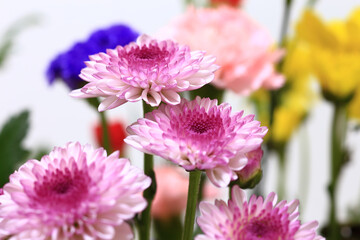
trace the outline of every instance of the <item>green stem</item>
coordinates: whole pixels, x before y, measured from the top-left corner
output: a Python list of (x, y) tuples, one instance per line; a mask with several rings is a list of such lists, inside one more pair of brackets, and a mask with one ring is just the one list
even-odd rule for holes
[(193, 238), (193, 233), (195, 217), (196, 210), (198, 197), (200, 181), (201, 177), (201, 171), (197, 170), (195, 170), (190, 172), (188, 194), (187, 205), (185, 217), (184, 231), (182, 240), (192, 240)]
[(281, 201), (282, 200), (286, 197), (286, 167), (285, 150), (285, 146), (281, 147), (277, 151), (279, 158), (279, 163), (278, 182), (278, 187), (277, 191), (278, 197)]
[(100, 103), (99, 99), (97, 98), (87, 98), (86, 101), (99, 113), (101, 121), (102, 129), (102, 135), (103, 143), (102, 143), (104, 148), (107, 152), (108, 154), (112, 153), (112, 150), (110, 144), (109, 131), (106, 117), (105, 112), (99, 112), (98, 110), (98, 106)]
[(185, 8), (188, 7), (188, 6), (193, 4), (193, 1), (191, 0), (185, 0)]
[(317, 0), (308, 0), (307, 5), (309, 8), (314, 8), (317, 2)]
[(101, 120), (102, 129), (103, 145), (104, 149), (106, 150), (109, 155), (112, 151), (110, 143), (110, 139), (108, 126), (106, 118), (105, 112), (99, 112)]
[(328, 190), (330, 201), (329, 222), (330, 220), (330, 231), (329, 240), (336, 240), (340, 239), (340, 227), (337, 220), (337, 208), (336, 193), (340, 172), (343, 165), (344, 151), (344, 144), (346, 133), (347, 124), (346, 109), (346, 105), (339, 103), (335, 103), (335, 107), (334, 112), (332, 125), (331, 142), (331, 180), (329, 185)]
[[(286, 37), (288, 30), (289, 20), (290, 18), (291, 8), (293, 1), (291, 0), (284, 0), (285, 2), (283, 17), (282, 24), (281, 22), (280, 42), (280, 46), (284, 48), (286, 41)], [(269, 122), (270, 126), (272, 125), (274, 118), (274, 112), (279, 103), (279, 90), (272, 90), (274, 91), (270, 91), (270, 111)], [(278, 64), (278, 69), (281, 73), (282, 70), (282, 66), (284, 62), (284, 58), (283, 57)]]
[(285, 41), (288, 29), (289, 22), (291, 10), (291, 8), (293, 1), (291, 0), (284, 0), (285, 2), (285, 6), (284, 10), (282, 23), (281, 27), (280, 38), (280, 46), (284, 46), (285, 45)]
[(220, 89), (210, 84), (207, 84), (202, 87), (198, 89), (190, 91), (189, 93), (190, 95), (190, 99), (192, 100), (196, 98), (196, 96), (200, 96), (201, 98), (208, 97), (211, 99), (216, 99), (218, 100), (218, 104), (220, 104), (222, 103), (225, 91), (224, 89)]
[(181, 238), (183, 230), (183, 224), (180, 215), (178, 216), (174, 216), (168, 219), (154, 219), (154, 226), (157, 238), (155, 239), (160, 240), (170, 240), (168, 239), (175, 240), (181, 240)]
[[(145, 210), (140, 214), (138, 222), (139, 234), (140, 240), (149, 240), (150, 238), (151, 222), (151, 208), (152, 202), (156, 192), (156, 183), (155, 174), (153, 169), (154, 163), (153, 159), (153, 155), (148, 154), (144, 154), (144, 173), (151, 178), (152, 182), (150, 186), (150, 187), (145, 190), (143, 195), (147, 202), (147, 206)], [(144, 114), (153, 110), (153, 108), (148, 105), (144, 102), (143, 103), (143, 108)]]

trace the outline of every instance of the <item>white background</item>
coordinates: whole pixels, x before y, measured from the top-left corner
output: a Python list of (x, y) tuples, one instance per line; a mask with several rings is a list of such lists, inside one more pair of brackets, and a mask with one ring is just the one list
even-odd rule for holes
[[(116, 23), (126, 23), (143, 33), (152, 34), (184, 9), (183, 4), (180, 0), (135, 0), (129, 1), (119, 0), (115, 1), (107, 0), (98, 1), (94, 0), (40, 0), (24, 1), (18, 0), (6, 1), (0, 0), (0, 37), (14, 21), (30, 14), (38, 14), (41, 19), (40, 24), (25, 31), (18, 36), (14, 49), (4, 68), (0, 70), (0, 126), (11, 115), (17, 113), (26, 108), (31, 110), (31, 128), (25, 144), (30, 148), (45, 146), (50, 149), (54, 146), (60, 146), (69, 141), (76, 141), (93, 143), (92, 128), (98, 119), (97, 114), (82, 101), (68, 96), (68, 90), (60, 81), (51, 87), (46, 83), (45, 72), (49, 61), (60, 52), (66, 50), (76, 41), (86, 39), (93, 30)], [(327, 219), (327, 204), (326, 186), (328, 179), (329, 139), (330, 119), (332, 110), (330, 105), (319, 101), (311, 113), (306, 129), (301, 130), (309, 136), (307, 142), (310, 152), (307, 160), (311, 165), (308, 175), (299, 176), (300, 161), (304, 161), (305, 157), (300, 148), (302, 138), (297, 137), (291, 142), (288, 155), (290, 160), (287, 184), (288, 190), (288, 199), (300, 198), (302, 205), (301, 217), (304, 221), (317, 220), (324, 225)], [(360, 204), (359, 177), (360, 163), (360, 133), (351, 133), (349, 137), (349, 144), (353, 151), (353, 160), (343, 172), (338, 194), (340, 208), (338, 213), (344, 220), (349, 205)], [(245, 9), (252, 17), (265, 26), (276, 40), (278, 40), (282, 11), (283, 0), (248, 0)], [(326, 19), (344, 18), (356, 4), (360, 5), (358, 0), (320, 0), (317, 9)], [(110, 119), (122, 118), (128, 123), (134, 122), (141, 114), (141, 105), (129, 103), (109, 112)], [(275, 161), (271, 160), (269, 172), (264, 177), (267, 193), (275, 190), (276, 170)], [(292, 13), (291, 27), (298, 16), (306, 1), (297, 0)], [(142, 160), (142, 154), (129, 148), (128, 155), (135, 164), (140, 165)], [(241, 109), (244, 102), (239, 96), (231, 95), (228, 98), (235, 109)], [(309, 192), (307, 198), (300, 194), (299, 184), (310, 181)], [(247, 114), (253, 113), (247, 108)]]

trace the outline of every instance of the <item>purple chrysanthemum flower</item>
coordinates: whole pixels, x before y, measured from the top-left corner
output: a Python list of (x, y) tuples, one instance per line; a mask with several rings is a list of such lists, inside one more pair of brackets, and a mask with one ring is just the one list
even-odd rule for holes
[(142, 34), (138, 39), (136, 43), (130, 43), (124, 47), (118, 46), (116, 49), (90, 56), (90, 61), (86, 62), (87, 68), (82, 70), (80, 77), (89, 83), (80, 89), (75, 90), (70, 94), (74, 97), (88, 98), (95, 97), (105, 97), (99, 107), (99, 111), (111, 109), (121, 105), (126, 102), (135, 102), (142, 99), (152, 106), (158, 106), (162, 101), (172, 105), (178, 104), (180, 100), (179, 92), (197, 89), (212, 81), (214, 77), (214, 72), (218, 67), (215, 63), (215, 57), (210, 55), (206, 56), (204, 51), (190, 51), (188, 46), (180, 45), (170, 40), (162, 41), (158, 41)]
[(136, 31), (125, 25), (116, 25), (109, 28), (99, 30), (91, 34), (91, 36), (85, 41), (76, 43), (67, 51), (60, 54), (54, 59), (53, 59), (48, 68), (46, 73), (48, 81), (51, 85), (56, 79), (62, 79), (67, 85), (72, 90), (82, 86), (86, 83), (79, 77), (82, 68), (86, 67), (84, 62), (88, 60), (89, 55), (104, 51), (114, 48), (119, 45), (123, 46), (135, 40), (139, 35)]
[(254, 116), (250, 115), (243, 117), (243, 111), (235, 114), (231, 114), (231, 105), (224, 103), (218, 106), (217, 101), (198, 97), (194, 100), (189, 102), (184, 98), (180, 104), (174, 106), (162, 104), (159, 108), (145, 115), (145, 118), (140, 119), (126, 130), (131, 134), (124, 141), (137, 149), (144, 152), (157, 155), (169, 160), (181, 166), (190, 171), (195, 169), (206, 170), (207, 175), (214, 185), (221, 187), (227, 186), (231, 180), (237, 179), (237, 175), (235, 171), (241, 170), (247, 163), (247, 153), (258, 148), (262, 142), (263, 138), (267, 131), (267, 127), (261, 127), (259, 122), (253, 120)]
[(264, 201), (262, 197), (253, 196), (247, 201), (246, 193), (237, 186), (232, 187), (232, 197), (227, 204), (221, 200), (216, 200), (215, 205), (204, 202), (200, 202), (200, 209), (201, 215), (197, 218), (197, 222), (204, 234), (198, 235), (194, 240), (231, 240), (229, 239), (243, 240), (323, 240), (324, 238), (316, 234), (316, 229), (318, 225), (317, 221), (313, 221), (302, 225), (298, 219), (299, 215), (298, 209), (299, 201), (295, 200), (291, 202), (282, 201), (276, 204), (277, 198), (276, 193), (270, 193)]
[(102, 148), (94, 149), (89, 145), (82, 146), (78, 143), (69, 143), (64, 147), (57, 147), (48, 155), (42, 157), (41, 161), (30, 160), (21, 166), (19, 170), (10, 176), (10, 182), (3, 187), (4, 194), (0, 196), (0, 237), (11, 236), (11, 240), (35, 239), (39, 240), (58, 239), (68, 240), (73, 239), (133, 239), (131, 227), (125, 221), (133, 218), (135, 214), (142, 211), (147, 204), (141, 193), (150, 185), (151, 180), (140, 169), (133, 167), (127, 159), (119, 158), (119, 153), (115, 152), (108, 156)]

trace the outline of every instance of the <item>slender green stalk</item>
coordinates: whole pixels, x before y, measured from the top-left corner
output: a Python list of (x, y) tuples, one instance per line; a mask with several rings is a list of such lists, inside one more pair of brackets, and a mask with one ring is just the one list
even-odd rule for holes
[(98, 110), (98, 106), (100, 103), (99, 99), (97, 98), (89, 98), (85, 100), (99, 113), (102, 127), (102, 135), (103, 143), (102, 143), (104, 148), (107, 152), (109, 155), (112, 151), (110, 144), (109, 132), (106, 115), (105, 116), (105, 112), (99, 112)]
[(165, 220), (159, 219), (154, 219), (154, 226), (156, 234), (156, 239), (159, 240), (170, 240), (168, 239), (175, 240), (181, 240), (183, 229), (183, 224), (182, 219), (179, 214), (179, 216), (175, 216)]
[(316, 4), (318, 1), (316, 0), (308, 0), (307, 5), (309, 8), (314, 8)]
[[(144, 198), (145, 198), (147, 202), (147, 206), (145, 210), (139, 215), (138, 223), (139, 233), (140, 240), (149, 240), (150, 238), (151, 222), (151, 208), (152, 202), (156, 192), (156, 183), (155, 174), (153, 169), (154, 163), (153, 159), (153, 155), (148, 154), (144, 154), (144, 173), (151, 178), (152, 182), (149, 188), (147, 188), (144, 192)], [(153, 110), (150, 106), (143, 102), (143, 108), (144, 114)]]
[(329, 223), (330, 234), (327, 239), (332, 240), (336, 240), (340, 239), (340, 227), (337, 220), (337, 205), (336, 192), (340, 173), (343, 165), (344, 157), (344, 144), (346, 133), (347, 124), (346, 109), (346, 105), (342, 104), (336, 104), (335, 102), (335, 106), (332, 125), (331, 142), (331, 178), (330, 183), (328, 187), (328, 191), (330, 200)]
[(199, 188), (201, 176), (201, 171), (197, 170), (195, 170), (190, 172), (189, 181), (188, 195), (186, 212), (185, 219), (183, 238), (181, 239), (186, 240), (192, 240), (193, 238), (193, 233), (195, 217), (196, 210), (199, 191)]
[(218, 104), (222, 103), (225, 92), (225, 90), (224, 89), (220, 89), (210, 84), (207, 84), (202, 87), (198, 89), (190, 91), (189, 93), (190, 95), (190, 99), (192, 100), (199, 96), (203, 98), (204, 97), (208, 97), (211, 99), (216, 99), (218, 100)]
[(278, 185), (277, 190), (278, 198), (282, 200), (283, 199), (286, 197), (286, 166), (285, 151), (286, 147), (284, 146), (282, 147), (280, 147), (278, 151), (277, 151), (279, 159), (279, 164), (278, 181)]
[(188, 6), (193, 4), (193, 1), (191, 0), (185, 0), (185, 8)]
[(105, 112), (99, 112), (101, 120), (102, 130), (103, 146), (104, 148), (107, 152), (109, 155), (112, 151), (110, 141), (109, 131), (107, 122)]
[(285, 44), (286, 37), (288, 29), (289, 22), (291, 10), (291, 8), (293, 1), (291, 0), (284, 0), (285, 2), (285, 6), (284, 10), (282, 23), (281, 27), (280, 38), (280, 46), (284, 46)]
[[(285, 3), (283, 17), (281, 25), (279, 44), (282, 47), (284, 47), (286, 42), (286, 37), (288, 30), (289, 20), (290, 18), (291, 8), (293, 1), (294, 0), (284, 0)], [(278, 105), (279, 99), (279, 95), (280, 95), (278, 90), (273, 90), (275, 91), (270, 91), (270, 111), (269, 122), (270, 126), (272, 125), (274, 118), (274, 113), (275, 109)], [(282, 66), (284, 62), (283, 58), (278, 64), (278, 70), (280, 71), (282, 70)]]

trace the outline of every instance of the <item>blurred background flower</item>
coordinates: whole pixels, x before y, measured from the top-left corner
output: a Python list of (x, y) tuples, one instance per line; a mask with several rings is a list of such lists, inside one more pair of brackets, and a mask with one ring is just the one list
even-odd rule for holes
[(228, 89), (243, 95), (248, 95), (261, 87), (271, 89), (275, 89), (281, 87), (284, 81), (283, 77), (275, 71), (274, 64), (280, 59), (283, 54), (281, 50), (274, 48), (274, 42), (267, 30), (250, 17), (247, 13), (239, 9), (226, 6), (221, 6), (217, 8), (199, 8), (189, 7), (184, 14), (177, 17), (167, 26), (159, 32), (159, 36), (164, 37), (171, 37), (184, 44), (188, 44), (193, 49), (202, 49), (217, 57), (216, 63), (222, 67), (216, 72), (216, 76), (212, 84), (221, 89)]
[(135, 41), (139, 34), (127, 25), (118, 24), (104, 29), (100, 29), (92, 33), (86, 41), (75, 43), (70, 49), (60, 54), (51, 61), (46, 73), (48, 82), (52, 84), (56, 79), (61, 80), (72, 90), (81, 87), (86, 83), (79, 76), (82, 69), (86, 67), (85, 62), (89, 60), (89, 56), (100, 52), (104, 52), (108, 49), (112, 49), (119, 45), (123, 46), (133, 41)]
[[(124, 122), (117, 120), (116, 122), (115, 120), (108, 123), (109, 137), (110, 147), (112, 151), (119, 151), (121, 156), (124, 156), (126, 147), (124, 140), (126, 136), (126, 132), (125, 130), (126, 126)], [(103, 138), (104, 137), (102, 124), (98, 123), (98, 124), (94, 126), (94, 134), (97, 145), (100, 146), (104, 147), (104, 143)]]
[(325, 98), (331, 101), (349, 101), (353, 96), (357, 87), (360, 82), (360, 43), (356, 37), (360, 31), (360, 21), (358, 15), (359, 9), (355, 10), (345, 21), (331, 21), (326, 23), (311, 10), (307, 8), (304, 12), (302, 17), (297, 25), (296, 32), (298, 38), (306, 43), (311, 53), (309, 60), (312, 64), (312, 71), (316, 77), (320, 84)]
[(210, 0), (210, 4), (213, 6), (226, 5), (228, 5), (232, 7), (236, 7), (234, 8), (241, 6), (243, 4), (244, 0)]

